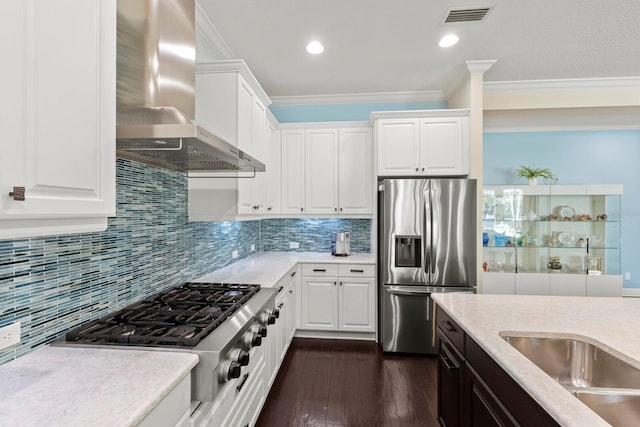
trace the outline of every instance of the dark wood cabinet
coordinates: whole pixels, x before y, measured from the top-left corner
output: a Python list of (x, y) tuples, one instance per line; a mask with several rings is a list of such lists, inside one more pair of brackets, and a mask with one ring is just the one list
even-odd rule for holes
[(484, 351), (448, 314), (438, 307), (436, 315), (438, 330), (438, 420), (443, 427), (449, 427), (536, 426), (560, 426), (557, 422)]
[(451, 342), (442, 335), (439, 340), (438, 355), (438, 418), (441, 425), (445, 427), (458, 427), (462, 426), (460, 406), (464, 396), (464, 378), (465, 362), (461, 355), (456, 351)]

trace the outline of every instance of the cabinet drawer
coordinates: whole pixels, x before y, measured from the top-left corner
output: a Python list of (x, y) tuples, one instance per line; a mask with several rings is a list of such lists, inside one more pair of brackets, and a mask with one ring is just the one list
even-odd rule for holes
[(375, 277), (375, 265), (367, 264), (339, 264), (339, 277)]
[(438, 306), (436, 314), (437, 324), (442, 333), (448, 338), (460, 354), (464, 355), (464, 331), (447, 313)]
[(302, 264), (302, 276), (338, 276), (338, 264)]

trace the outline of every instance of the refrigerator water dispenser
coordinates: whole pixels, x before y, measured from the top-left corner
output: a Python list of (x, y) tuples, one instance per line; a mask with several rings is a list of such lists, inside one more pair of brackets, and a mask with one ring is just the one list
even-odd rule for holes
[(421, 267), (421, 236), (397, 236), (395, 238), (395, 267), (408, 267), (417, 268)]

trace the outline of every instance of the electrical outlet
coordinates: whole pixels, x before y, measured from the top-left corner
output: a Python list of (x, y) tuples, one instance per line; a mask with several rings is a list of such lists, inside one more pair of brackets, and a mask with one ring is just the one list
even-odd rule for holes
[(238, 258), (239, 255), (238, 250), (234, 250), (232, 253), (232, 259), (234, 259)]
[(250, 249), (251, 252), (254, 252), (256, 249), (255, 244), (251, 244)]
[(20, 326), (20, 322), (15, 322), (17, 323), (0, 328), (0, 350), (7, 348), (16, 344), (20, 343), (20, 333), (21, 335)]
[(289, 242), (289, 246), (291, 249), (295, 249), (299, 248), (299, 242)]
[(631, 280), (631, 273), (629, 272), (625, 272), (625, 280)]

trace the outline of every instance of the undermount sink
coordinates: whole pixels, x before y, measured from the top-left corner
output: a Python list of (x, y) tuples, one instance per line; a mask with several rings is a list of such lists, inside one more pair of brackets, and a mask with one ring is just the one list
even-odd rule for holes
[(501, 334), (502, 338), (515, 348), (587, 406), (608, 422), (615, 426), (640, 426), (640, 370), (604, 349), (588, 342), (573, 338), (518, 336)]

